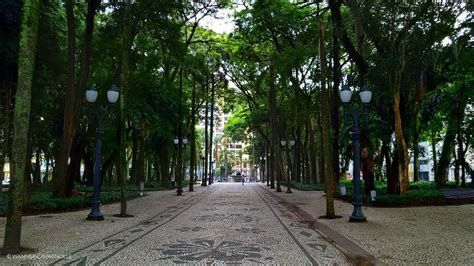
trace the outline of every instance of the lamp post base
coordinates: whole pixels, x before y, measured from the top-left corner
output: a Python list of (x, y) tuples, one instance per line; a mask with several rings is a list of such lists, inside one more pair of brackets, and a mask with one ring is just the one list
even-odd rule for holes
[(354, 209), (352, 214), (350, 217), (349, 222), (366, 222), (367, 220), (367, 219), (363, 213), (361, 208), (362, 204), (360, 203), (355, 202), (353, 203)]
[(286, 193), (292, 193), (292, 191), (290, 187), (290, 185), (288, 185), (287, 188)]
[(356, 217), (350, 216), (349, 222), (360, 223), (367, 222), (367, 221), (366, 217)]
[(86, 220), (95, 221), (100, 221), (104, 220), (104, 218), (100, 210), (100, 201), (96, 199), (94, 199), (93, 198), (91, 206), (92, 205), (91, 211), (86, 219)]
[(102, 214), (96, 215), (98, 214), (91, 214), (93, 213), (89, 214), (87, 218), (86, 219), (86, 220), (93, 221), (103, 221), (104, 219), (103, 215)]

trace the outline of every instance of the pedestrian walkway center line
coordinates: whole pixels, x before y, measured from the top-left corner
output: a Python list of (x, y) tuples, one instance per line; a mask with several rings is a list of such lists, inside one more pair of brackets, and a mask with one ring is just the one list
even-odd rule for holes
[(284, 228), (285, 230), (290, 236), (293, 240), (298, 246), (301, 250), (306, 256), (313, 266), (314, 265), (318, 265), (318, 263), (316, 261), (309, 253), (304, 247), (296, 238), (293, 234), (289, 229), (278, 216), (274, 210), (270, 205), (266, 199), (254, 188), (255, 193), (257, 194), (268, 207), (279, 222)]

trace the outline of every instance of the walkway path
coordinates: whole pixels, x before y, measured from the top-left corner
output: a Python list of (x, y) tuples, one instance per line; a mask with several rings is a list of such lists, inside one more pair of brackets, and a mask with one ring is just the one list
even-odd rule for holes
[[(324, 214), (325, 200), (322, 192), (295, 190), (293, 194), (277, 193), (263, 184), (217, 183), (209, 187), (195, 186), (196, 192), (185, 192), (183, 197), (177, 197), (174, 191), (149, 192), (148, 196), (128, 201), (129, 212), (136, 217), (125, 219), (114, 217), (120, 210), (119, 204), (106, 205), (101, 207), (105, 220), (101, 222), (85, 221), (88, 210), (66, 213), (29, 216), (23, 218), (22, 246), (36, 250), (30, 257), (12, 258), (0, 257), (0, 265), (25, 264), (87, 265), (98, 264), (112, 265), (145, 264), (166, 265), (180, 263), (235, 264), (338, 265), (359, 264), (416, 265), (420, 264), (435, 265), (474, 265), (472, 243), (474, 243), (474, 205), (403, 208), (363, 208), (369, 222), (361, 224), (348, 222), (348, 217), (352, 211), (352, 204), (336, 201), (336, 213), (344, 217), (334, 220), (314, 219)], [(3, 242), (5, 218), (0, 218), (0, 242)]]
[[(200, 187), (193, 193), (188, 193), (183, 197), (178, 197), (168, 194), (163, 204), (165, 208), (150, 208), (148, 212), (155, 212), (152, 216), (144, 218), (140, 222), (112, 230), (108, 226), (119, 225), (123, 220), (116, 218), (112, 225), (106, 221), (110, 219), (107, 208), (104, 208), (105, 222), (92, 222), (94, 226), (103, 228), (109, 232), (105, 235), (98, 230), (97, 234), (81, 233), (87, 240), (79, 244), (72, 239), (60, 246), (50, 242), (39, 243), (47, 246), (38, 250), (37, 254), (65, 254), (65, 259), (44, 259), (43, 263), (78, 265), (103, 263), (111, 265), (120, 264), (131, 264), (209, 263), (224, 264), (242, 263), (247, 264), (336, 265), (346, 265), (350, 263), (339, 249), (333, 246), (315, 231), (298, 222), (297, 217), (281, 205), (264, 186), (254, 184), (226, 183), (204, 188)], [(83, 226), (89, 226), (91, 222), (78, 224), (77, 231)], [(25, 259), (17, 262), (33, 262)], [(32, 243), (28, 246), (38, 245), (38, 243)], [(170, 199), (176, 202), (170, 205)]]

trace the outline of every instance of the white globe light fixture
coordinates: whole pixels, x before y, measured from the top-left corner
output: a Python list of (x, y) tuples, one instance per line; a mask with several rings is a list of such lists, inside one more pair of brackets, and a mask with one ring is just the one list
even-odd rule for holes
[(116, 85), (112, 85), (112, 87), (107, 92), (107, 97), (109, 102), (113, 104), (114, 104), (118, 101), (119, 95), (119, 91)]
[(280, 141), (281, 146), (285, 146), (286, 144), (286, 139), (285, 141), (284, 139)]
[(352, 96), (352, 92), (347, 84), (342, 86), (342, 90), (340, 92), (340, 98), (343, 104), (346, 104), (350, 102)]
[(295, 140), (290, 140), (289, 142), (290, 146), (294, 146), (295, 144)]
[(362, 91), (359, 94), (361, 101), (363, 104), (367, 104), (371, 102), (372, 96), (372, 92), (366, 87), (364, 87)]
[(90, 103), (94, 103), (97, 99), (98, 94), (97, 89), (95, 84), (94, 84), (87, 90), (86, 91), (86, 100)]
[(187, 137), (184, 137), (183, 140), (183, 144), (186, 145), (188, 144), (188, 140)]
[(179, 140), (177, 136), (174, 138), (174, 144), (177, 145), (179, 144)]

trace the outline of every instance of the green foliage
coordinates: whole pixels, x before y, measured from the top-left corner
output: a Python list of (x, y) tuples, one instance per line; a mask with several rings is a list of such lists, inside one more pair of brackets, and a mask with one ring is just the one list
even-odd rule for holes
[(415, 206), (428, 205), (439, 202), (443, 202), (440, 200), (444, 199), (444, 195), (440, 190), (434, 189), (420, 189), (418, 190), (408, 190), (405, 195), (385, 195), (377, 196), (376, 200), (376, 204), (379, 206), (397, 207), (404, 206)]
[[(67, 198), (54, 198), (51, 194), (51, 188), (39, 186), (34, 188), (28, 201), (23, 207), (23, 212), (29, 214), (55, 212), (72, 211), (85, 208), (89, 206), (90, 201), (89, 197), (92, 195), (93, 187), (77, 186), (78, 190), (82, 194)], [(105, 204), (120, 201), (120, 188), (116, 185), (111, 186), (103, 186), (100, 196), (101, 203)], [(8, 208), (7, 193), (0, 193), (0, 215), (5, 215), (7, 208)], [(138, 196), (138, 190), (137, 186), (129, 185), (126, 190), (126, 195), (127, 199), (132, 199)], [(145, 182), (145, 191), (153, 191), (167, 189), (154, 182)]]
[[(376, 181), (376, 190), (377, 194), (375, 206), (392, 207), (414, 206), (446, 204), (443, 193), (435, 182), (430, 182), (422, 181), (411, 183), (406, 194), (404, 195), (396, 195), (386, 194), (387, 186), (386, 182)], [(343, 197), (339, 196), (340, 198), (351, 201), (353, 197), (353, 185), (352, 181), (344, 181), (340, 183), (346, 186), (347, 195)], [(364, 202), (369, 203), (370, 202), (369, 198), (364, 197)], [(364, 191), (364, 181), (361, 184), (361, 191)]]

